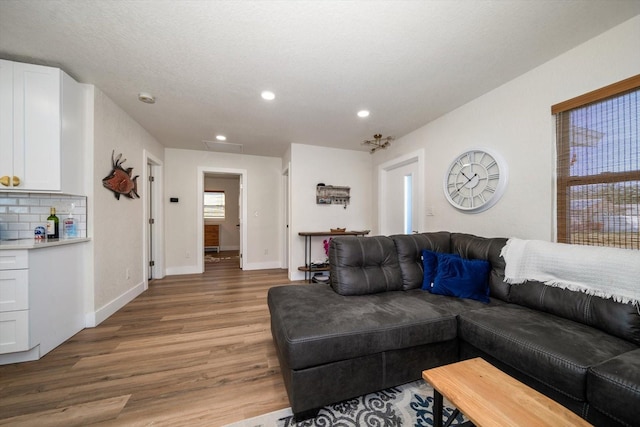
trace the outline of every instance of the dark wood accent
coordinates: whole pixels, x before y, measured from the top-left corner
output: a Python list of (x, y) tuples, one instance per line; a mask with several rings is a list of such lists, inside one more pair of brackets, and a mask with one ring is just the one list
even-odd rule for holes
[(581, 107), (585, 105), (605, 99), (640, 87), (640, 74), (590, 92), (554, 105), (551, 108), (551, 113), (555, 115), (562, 112)]

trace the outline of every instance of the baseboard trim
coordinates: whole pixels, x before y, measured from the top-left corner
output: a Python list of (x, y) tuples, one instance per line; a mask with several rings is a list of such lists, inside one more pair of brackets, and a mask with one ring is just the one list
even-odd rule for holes
[(94, 312), (85, 314), (85, 327), (94, 327), (98, 325), (134, 299), (144, 291), (144, 282), (141, 282), (114, 299)]
[(199, 274), (203, 272), (199, 270), (198, 271), (197, 266), (193, 265), (189, 266), (171, 267), (170, 267), (166, 269), (166, 275), (176, 275), (195, 274)]
[(251, 270), (274, 269), (281, 269), (281, 263), (278, 261), (270, 261), (272, 262), (252, 263), (244, 263), (243, 268), (243, 270)]

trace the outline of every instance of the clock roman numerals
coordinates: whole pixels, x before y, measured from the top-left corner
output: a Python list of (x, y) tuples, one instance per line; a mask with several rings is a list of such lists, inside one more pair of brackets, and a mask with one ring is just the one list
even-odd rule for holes
[(463, 153), (453, 160), (446, 172), (444, 182), (444, 190), (446, 198), (453, 206), (462, 211), (472, 213), (481, 212), (494, 205), (501, 196), (506, 186), (507, 172), (506, 166), (500, 156), (487, 150), (477, 149)]

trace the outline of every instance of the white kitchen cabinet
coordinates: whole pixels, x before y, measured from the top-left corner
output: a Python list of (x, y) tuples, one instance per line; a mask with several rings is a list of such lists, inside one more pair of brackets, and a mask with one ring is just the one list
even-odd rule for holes
[(82, 261), (86, 243), (77, 243), (33, 249), (0, 250), (0, 365), (38, 359), (84, 328), (85, 324), (83, 283), (84, 269)]
[(0, 354), (29, 350), (29, 312), (28, 265), (26, 251), (1, 251), (0, 256)]
[(0, 190), (14, 191), (47, 191), (83, 194), (83, 181), (80, 177), (82, 166), (81, 160), (83, 141), (84, 98), (82, 86), (58, 68), (0, 60)]

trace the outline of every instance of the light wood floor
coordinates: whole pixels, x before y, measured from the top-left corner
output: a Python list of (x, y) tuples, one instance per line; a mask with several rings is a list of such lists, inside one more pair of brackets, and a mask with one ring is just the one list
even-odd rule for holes
[(0, 425), (22, 426), (127, 425), (161, 425), (218, 426), (284, 408), (289, 406), (271, 336), (266, 298), (267, 290), (274, 285), (289, 283), (285, 270), (241, 271), (237, 259), (208, 263), (204, 275), (171, 276), (150, 282), (149, 289), (97, 327), (83, 330), (38, 361), (0, 366)]

